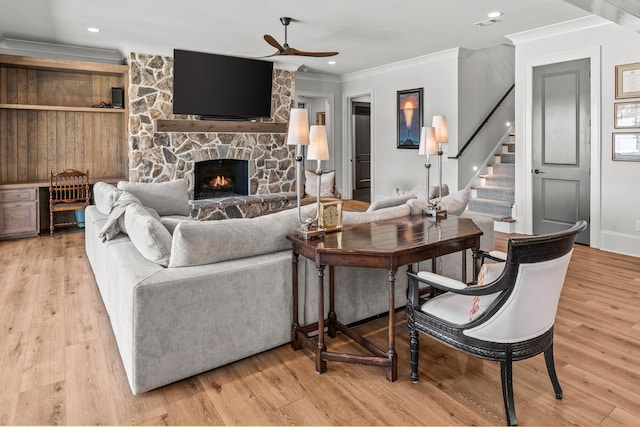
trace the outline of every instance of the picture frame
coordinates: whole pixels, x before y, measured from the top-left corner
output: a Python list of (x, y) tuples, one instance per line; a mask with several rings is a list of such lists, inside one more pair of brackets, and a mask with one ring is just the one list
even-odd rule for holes
[(397, 91), (397, 148), (402, 149), (418, 149), (421, 129), (423, 125), (423, 88), (414, 88), (416, 89), (403, 90)]
[(629, 132), (625, 133), (613, 133), (612, 148), (613, 152), (612, 159), (615, 161), (640, 161), (640, 132), (636, 132), (632, 133)]
[(616, 99), (640, 97), (640, 62), (636, 63), (626, 64), (615, 66), (615, 97)]
[(640, 128), (640, 101), (636, 102), (632, 102), (614, 103), (614, 127), (619, 129), (630, 128)]

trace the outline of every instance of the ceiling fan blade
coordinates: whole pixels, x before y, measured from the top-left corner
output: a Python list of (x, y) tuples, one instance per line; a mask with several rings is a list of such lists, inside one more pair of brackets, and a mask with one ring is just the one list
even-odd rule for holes
[(276, 40), (275, 38), (265, 33), (264, 37), (265, 41), (278, 50), (278, 51), (279, 52), (274, 55), (282, 54), (285, 50)]
[(334, 56), (339, 54), (339, 52), (311, 52), (301, 51), (297, 49), (293, 48), (290, 48), (288, 54), (293, 55), (303, 56), (314, 57), (327, 57)]

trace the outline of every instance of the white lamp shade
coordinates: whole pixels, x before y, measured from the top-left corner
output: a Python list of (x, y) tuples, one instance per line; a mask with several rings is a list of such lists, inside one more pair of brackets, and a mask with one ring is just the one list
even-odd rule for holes
[(432, 127), (422, 127), (421, 132), (419, 148), (418, 153), (420, 155), (433, 155), (437, 154), (437, 145), (435, 133), (435, 129)]
[(306, 109), (296, 108), (292, 108), (290, 112), (290, 118), (287, 136), (287, 145), (310, 145), (309, 126), (308, 115)]
[(434, 129), (435, 127), (436, 141), (438, 143), (448, 143), (448, 131), (447, 127), (446, 116), (442, 115), (437, 115), (433, 117), (432, 125)]
[(310, 128), (310, 145), (308, 149), (307, 159), (312, 160), (329, 160), (329, 154), (327, 137), (326, 126), (324, 125), (312, 125)]

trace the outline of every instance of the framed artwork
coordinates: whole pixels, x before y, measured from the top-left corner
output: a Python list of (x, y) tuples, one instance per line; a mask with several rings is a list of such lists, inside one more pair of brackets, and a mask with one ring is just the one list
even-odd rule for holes
[(421, 129), (423, 125), (423, 88), (397, 91), (397, 148), (418, 149)]
[(326, 112), (317, 112), (316, 115), (316, 125), (326, 125)]
[(613, 133), (613, 160), (630, 161), (640, 161), (640, 133)]
[(640, 102), (626, 102), (622, 103), (614, 103), (614, 117), (615, 119), (614, 128), (636, 128), (640, 127)]
[(619, 65), (615, 67), (615, 73), (616, 77), (615, 84), (615, 96), (617, 99), (624, 98), (631, 98), (640, 97), (640, 63)]

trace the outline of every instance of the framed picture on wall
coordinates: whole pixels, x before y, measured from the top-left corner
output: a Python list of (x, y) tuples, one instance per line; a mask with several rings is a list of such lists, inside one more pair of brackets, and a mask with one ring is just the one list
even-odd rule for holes
[(613, 133), (613, 160), (632, 161), (640, 161), (640, 133)]
[(418, 149), (421, 129), (423, 125), (423, 88), (397, 91), (397, 148)]
[(640, 63), (619, 65), (615, 67), (616, 72), (615, 87), (615, 96), (617, 99), (624, 98), (633, 98), (640, 97)]
[(623, 103), (614, 103), (614, 116), (615, 120), (614, 125), (615, 128), (636, 128), (640, 127), (640, 102), (623, 102)]

